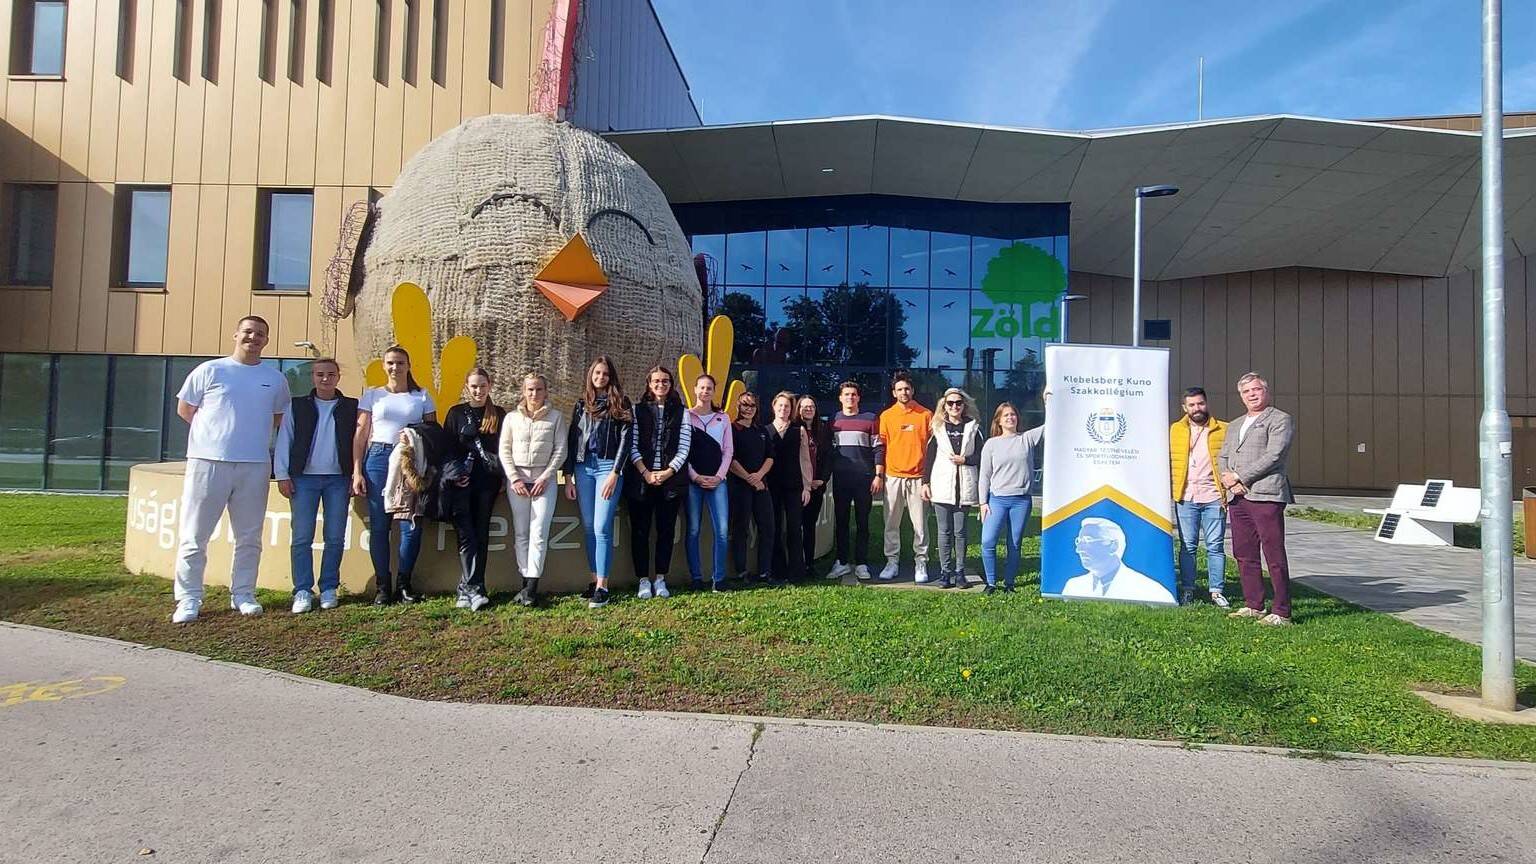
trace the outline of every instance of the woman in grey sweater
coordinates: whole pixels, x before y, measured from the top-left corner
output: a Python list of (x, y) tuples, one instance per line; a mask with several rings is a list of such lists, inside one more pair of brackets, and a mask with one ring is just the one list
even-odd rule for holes
[(1007, 560), (1003, 591), (1012, 593), (1021, 562), (1021, 541), (1031, 508), (1035, 454), (1043, 439), (1044, 427), (1040, 426), (1021, 433), (1019, 429), (1019, 414), (1011, 403), (1003, 402), (996, 409), (991, 426), (991, 435), (982, 447), (978, 481), (982, 520), (982, 560), (986, 585), (982, 593), (990, 594), (996, 591), (997, 556), (996, 545), (1004, 523), (1009, 525)]

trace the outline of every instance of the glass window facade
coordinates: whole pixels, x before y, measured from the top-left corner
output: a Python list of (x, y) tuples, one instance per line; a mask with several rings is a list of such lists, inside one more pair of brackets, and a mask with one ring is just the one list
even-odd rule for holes
[[(36, 489), (89, 491), (126, 491), (132, 465), (185, 458), (188, 426), (176, 414), (176, 394), (192, 368), (209, 358), (100, 355), (11, 354), (0, 354), (0, 489)], [(310, 392), (310, 360), (265, 360), (266, 364), (283, 372), (294, 396)]]
[(735, 326), (734, 374), (764, 394), (786, 389), (813, 393), (828, 413), (834, 409), (836, 382), (850, 377), (864, 385), (867, 405), (882, 407), (889, 402), (888, 374), (897, 368), (910, 369), (917, 380), (919, 399), (930, 408), (946, 386), (965, 386), (988, 416), (997, 402), (1014, 401), (1029, 422), (1040, 422), (1044, 343), (1058, 339), (1060, 297), (1067, 291), (1068, 207), (1064, 204), (1002, 205), (879, 196), (838, 197), (680, 205), (673, 208), (708, 276), (708, 314), (729, 314)]
[(265, 196), (266, 202), (265, 273), (262, 287), (275, 290), (307, 291), (310, 287), (310, 267), (312, 243), (313, 197), (311, 192), (268, 191)]
[(67, 4), (62, 0), (36, 0), (32, 4), (32, 36), (30, 48), (30, 63), (27, 72), (34, 75), (62, 75), (63, 67), (67, 12)]
[(158, 287), (166, 284), (171, 190), (163, 188), (132, 188), (125, 190), (127, 222), (123, 232), (124, 248), (122, 263), (123, 284), (133, 286)]

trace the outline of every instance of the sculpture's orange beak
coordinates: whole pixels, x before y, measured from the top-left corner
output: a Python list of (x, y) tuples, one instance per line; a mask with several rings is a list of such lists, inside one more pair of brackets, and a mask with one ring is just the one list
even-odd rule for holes
[(534, 284), (554, 305), (568, 321), (573, 321), (589, 306), (608, 289), (608, 279), (580, 233), (572, 237), (557, 254), (535, 277)]

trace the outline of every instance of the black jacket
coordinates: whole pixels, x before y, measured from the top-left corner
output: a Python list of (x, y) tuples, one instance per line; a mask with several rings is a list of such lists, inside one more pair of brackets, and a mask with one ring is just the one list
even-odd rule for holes
[(442, 426), (454, 443), (454, 456), (469, 472), (475, 485), (500, 487), (503, 475), (498, 454), (499, 438), (497, 434), (485, 434), (480, 431), (482, 420), (486, 412), (494, 412), (498, 418), (498, 429), (505, 420), (505, 410), (488, 402), (484, 409), (477, 409), (465, 403), (458, 403), (447, 410)]
[[(314, 403), (316, 392), (312, 389), (308, 395), (292, 398), (290, 408), (293, 418), (293, 434), (289, 457), (289, 467), (290, 477), (304, 473), (318, 422), (318, 410)], [(351, 475), (353, 461), (353, 445), (357, 416), (358, 400), (345, 396), (338, 390), (336, 396), (337, 403), (333, 411), (333, 417), (338, 459), (344, 475)]]
[[(634, 406), (634, 426), (635, 446), (648, 469), (660, 446), (662, 468), (668, 467), (680, 451), (682, 430), (687, 421), (685, 415), (686, 409), (680, 400), (670, 400), (662, 406), (662, 441), (656, 441), (656, 420), (657, 404), (642, 401)], [(625, 454), (626, 466), (625, 491), (633, 498), (642, 497), (649, 488), (630, 458), (634, 454)], [(689, 482), (686, 463), (683, 468), (659, 488), (667, 499), (673, 499), (685, 493)]]
[[(567, 475), (574, 474), (577, 465), (585, 460), (587, 447), (584, 431), (601, 442), (599, 458), (615, 460), (615, 473), (620, 473), (629, 462), (630, 437), (634, 419), (614, 420), (605, 415), (598, 418), (588, 418), (585, 412), (583, 400), (578, 400), (572, 410), (568, 429), (567, 456), (562, 469)], [(627, 398), (623, 404), (633, 419), (633, 407)]]

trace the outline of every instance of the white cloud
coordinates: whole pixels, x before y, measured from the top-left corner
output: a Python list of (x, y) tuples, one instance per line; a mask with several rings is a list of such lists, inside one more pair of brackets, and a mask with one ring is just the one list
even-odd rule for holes
[(1047, 7), (1018, 4), (1010, 14), (988, 18), (985, 29), (967, 55), (972, 59), (970, 70), (961, 78), (968, 94), (960, 102), (965, 119), (993, 123), (1045, 127), (1064, 122), (1062, 98), (1081, 68), (1080, 64), (1113, 7), (1113, 0), (1079, 0)]

